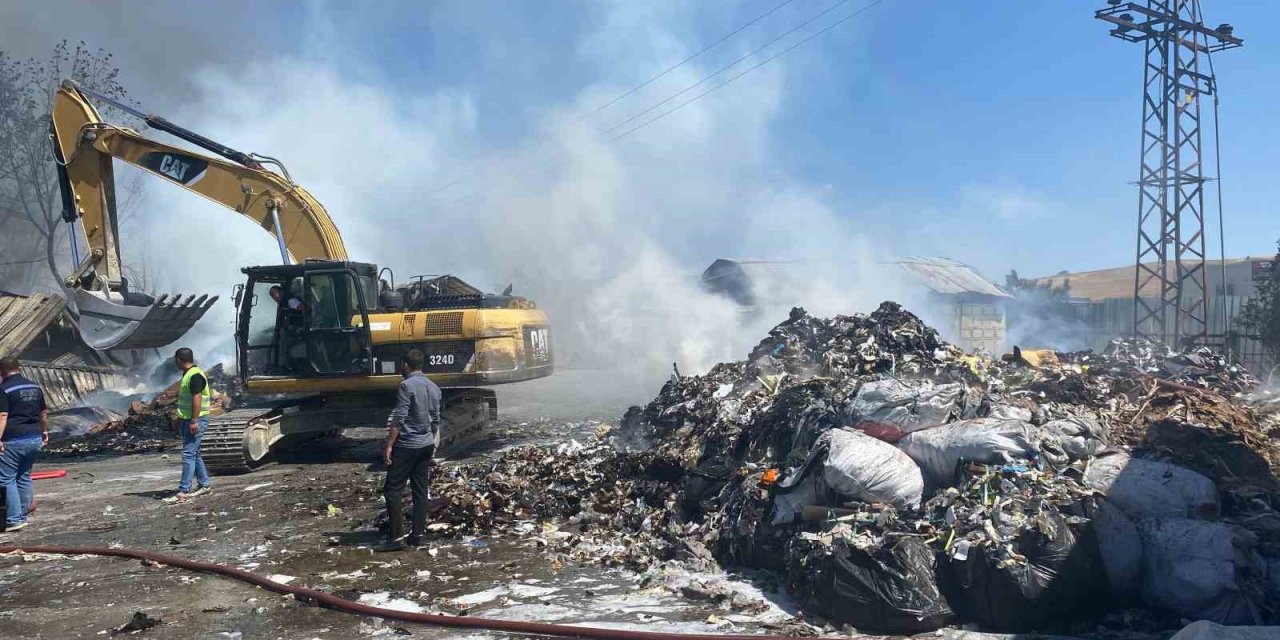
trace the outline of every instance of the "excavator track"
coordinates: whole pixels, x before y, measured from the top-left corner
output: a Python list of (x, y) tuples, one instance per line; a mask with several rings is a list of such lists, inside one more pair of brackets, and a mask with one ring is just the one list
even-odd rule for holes
[(442, 418), (443, 426), (440, 441), (437, 447), (438, 455), (448, 458), (464, 455), (493, 432), (497, 422), (497, 406), (496, 395), (492, 390), (482, 389), (445, 389), (442, 407)]
[(217, 474), (232, 474), (249, 472), (266, 464), (271, 445), (279, 438), (279, 424), (280, 414), (277, 407), (237, 409), (210, 419), (201, 444), (202, 457), (209, 472)]

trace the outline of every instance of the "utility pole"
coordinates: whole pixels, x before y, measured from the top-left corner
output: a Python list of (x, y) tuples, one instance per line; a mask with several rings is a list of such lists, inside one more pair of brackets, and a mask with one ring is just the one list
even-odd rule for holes
[(1096, 11), (1095, 17), (1115, 25), (1109, 35), (1127, 41), (1145, 44), (1144, 82), (1136, 264), (1134, 291), (1134, 334), (1180, 348), (1186, 341), (1206, 341), (1208, 330), (1208, 293), (1206, 285), (1204, 203), (1200, 98), (1216, 92), (1214, 76), (1200, 72), (1200, 56), (1243, 45), (1228, 23), (1211, 30), (1203, 24), (1198, 0), (1148, 0), (1144, 3), (1109, 0), (1107, 8)]

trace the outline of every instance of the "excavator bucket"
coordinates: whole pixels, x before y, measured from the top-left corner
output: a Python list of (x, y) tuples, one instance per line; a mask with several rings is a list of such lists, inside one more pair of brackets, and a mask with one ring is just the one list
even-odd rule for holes
[(81, 335), (88, 345), (95, 350), (156, 348), (168, 345), (178, 340), (207, 312), (219, 297), (204, 295), (199, 296), (163, 295), (152, 304), (140, 306), (122, 304), (85, 290), (75, 289), (70, 292)]

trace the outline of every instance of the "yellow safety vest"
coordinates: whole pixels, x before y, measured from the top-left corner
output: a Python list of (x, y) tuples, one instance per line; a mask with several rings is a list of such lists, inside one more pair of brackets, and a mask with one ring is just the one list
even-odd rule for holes
[(186, 370), (181, 381), (177, 399), (177, 411), (180, 418), (186, 420), (192, 419), (191, 410), (193, 396), (190, 386), (192, 377), (199, 374), (205, 377), (206, 383), (201, 393), (201, 406), (199, 416), (201, 417), (209, 415), (212, 398), (211, 382), (200, 368), (193, 365)]

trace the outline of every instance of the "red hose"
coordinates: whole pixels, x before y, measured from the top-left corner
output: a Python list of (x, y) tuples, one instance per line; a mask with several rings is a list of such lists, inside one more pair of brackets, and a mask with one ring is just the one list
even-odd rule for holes
[[(277, 593), (291, 594), (303, 601), (310, 601), (334, 610), (366, 616), (430, 625), (600, 640), (782, 640), (792, 637), (742, 634), (699, 634), (656, 632), (603, 628), (594, 628), (535, 622), (489, 619), (476, 617), (407, 612), (371, 606), (347, 600), (325, 592), (282, 584), (250, 572), (220, 564), (195, 561), (160, 553), (117, 548), (62, 546), (32, 546), (0, 545), (0, 552), (5, 554), (14, 552), (77, 555), (81, 554), (141, 559), (203, 573), (219, 574), (258, 586)], [(844, 640), (863, 636), (840, 636)]]
[(31, 473), (31, 479), (36, 480), (53, 479), (65, 477), (68, 472), (64, 469), (56, 469), (54, 470), (35, 471)]

